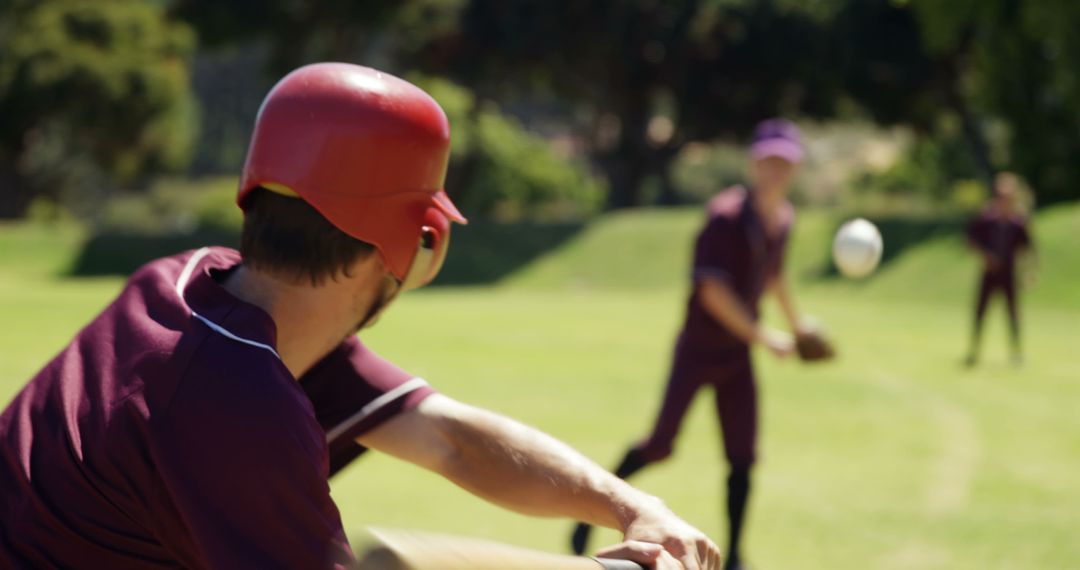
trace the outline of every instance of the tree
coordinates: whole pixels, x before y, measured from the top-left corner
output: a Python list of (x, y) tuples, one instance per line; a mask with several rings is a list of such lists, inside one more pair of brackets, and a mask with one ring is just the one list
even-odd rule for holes
[[(542, 108), (585, 140), (585, 152), (609, 180), (609, 208), (677, 200), (669, 172), (673, 159), (687, 143), (744, 137), (761, 118), (780, 114), (829, 119), (850, 101), (881, 123), (911, 125), (923, 136), (934, 137), (944, 115), (957, 117), (977, 169), (987, 180), (995, 168), (1012, 166), (1031, 180), (1044, 204), (1073, 196), (1080, 177), (1077, 130), (1080, 125), (1080, 37), (1074, 31), (1080, 22), (1080, 4), (1069, 0), (815, 0), (387, 0), (321, 3), (176, 0), (173, 10), (193, 22), (207, 41), (227, 44), (248, 39), (267, 40), (270, 50), (273, 76), (316, 58), (359, 61), (401, 72), (417, 70), (448, 77), (474, 91), (476, 112), (491, 100), (526, 117)], [(1008, 157), (993, 155), (982, 130), (989, 119), (1002, 120), (1011, 132)], [(652, 182), (660, 191), (649, 195)]]
[(799, 8), (799, 2), (772, 3), (743, 0), (702, 0), (627, 2), (616, 0), (473, 0), (462, 10), (460, 26), (448, 28), (445, 34), (433, 38), (410, 61), (433, 73), (446, 74), (474, 88), (481, 98), (513, 99), (546, 92), (573, 103), (576, 114), (586, 118), (590, 155), (606, 174), (611, 190), (608, 205), (614, 209), (645, 203), (645, 181), (651, 177), (659, 182), (662, 203), (675, 200), (669, 173), (673, 159), (686, 142), (746, 134), (755, 122), (771, 115), (797, 113), (823, 115), (832, 112), (833, 76), (807, 62), (823, 56), (829, 39), (818, 19), (825, 16)]
[(198, 31), (201, 44), (211, 48), (226, 47), (253, 42), (265, 42), (269, 48), (266, 73), (276, 78), (306, 63), (330, 60), (365, 62), (369, 65), (382, 68), (393, 67), (398, 50), (410, 50), (430, 35), (442, 34), (446, 27), (455, 25), (458, 12), (466, 0), (387, 0), (300, 2), (285, 0), (172, 0), (170, 14), (189, 23)]
[(34, 196), (78, 200), (71, 192), (99, 190), (113, 180), (129, 184), (156, 170), (183, 166), (196, 125), (194, 103), (189, 93), (187, 60), (195, 42), (187, 27), (166, 21), (162, 7), (138, 0), (103, 0), (92, 3), (74, 0), (19, 1), (7, 3), (0, 35), (0, 219), (22, 216)]
[(1030, 181), (1041, 206), (1080, 197), (1080, 163), (1076, 159), (1080, 150), (1080, 63), (1080, 37), (1075, 33), (1080, 24), (1080, 4), (1069, 0), (969, 0), (949, 2), (929, 0), (910, 0), (910, 7), (918, 17), (927, 49), (935, 54), (954, 53), (957, 59), (955, 72), (958, 94), (982, 114), (1002, 119), (1010, 129), (1009, 154), (998, 166), (1015, 169)]

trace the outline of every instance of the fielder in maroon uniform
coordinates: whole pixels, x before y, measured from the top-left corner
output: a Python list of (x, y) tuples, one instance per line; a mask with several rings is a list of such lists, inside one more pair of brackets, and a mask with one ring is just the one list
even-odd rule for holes
[(968, 223), (966, 234), (969, 246), (979, 254), (983, 265), (979, 281), (970, 350), (965, 361), (966, 365), (973, 366), (977, 363), (981, 341), (982, 326), (989, 298), (999, 291), (1005, 298), (1009, 318), (1012, 359), (1016, 366), (1022, 362), (1020, 338), (1020, 318), (1017, 294), (1018, 265), (1025, 254), (1033, 254), (1034, 250), (1026, 219), (1017, 205), (1019, 180), (1015, 174), (1003, 172), (995, 176), (992, 202)]
[(321, 568), (350, 562), (351, 554), (327, 478), (366, 448), (381, 450), (435, 471), (486, 499), (530, 515), (577, 517), (622, 530), (627, 540), (604, 553), (666, 568), (719, 568), (719, 549), (653, 498), (627, 485), (555, 440), (506, 418), (456, 402), (371, 352), (354, 335), (404, 290), (426, 284), (436, 275), (446, 252), (451, 222), (465, 222), (442, 188), (449, 154), (449, 128), (442, 110), (426, 93), (395, 77), (349, 64), (316, 64), (296, 70), (276, 85), (261, 106), (237, 197), (245, 212), (240, 251), (207, 247), (149, 263), (133, 275), (117, 299), (31, 380), (0, 416), (0, 568)]
[[(728, 482), (727, 512), (730, 532), (726, 568), (741, 568), (740, 538), (750, 484), (750, 470), (756, 459), (757, 393), (750, 352), (751, 345), (761, 344), (778, 357), (786, 357), (794, 351), (792, 335), (767, 328), (758, 323), (758, 304), (764, 291), (774, 291), (791, 329), (797, 331), (800, 323), (782, 269), (785, 248), (793, 220), (793, 208), (786, 198), (791, 181), (804, 154), (798, 129), (791, 123), (777, 118), (759, 124), (750, 150), (752, 187), (735, 186), (720, 193), (707, 204), (707, 223), (697, 238), (693, 258), (693, 286), (685, 321), (674, 350), (673, 362), (661, 409), (650, 436), (630, 448), (614, 473), (622, 479), (670, 455), (685, 413), (699, 389), (707, 386), (713, 389), (717, 414), (722, 427), (724, 450), (731, 468)], [(571, 540), (574, 551), (584, 552), (591, 527), (583, 522), (575, 530)]]

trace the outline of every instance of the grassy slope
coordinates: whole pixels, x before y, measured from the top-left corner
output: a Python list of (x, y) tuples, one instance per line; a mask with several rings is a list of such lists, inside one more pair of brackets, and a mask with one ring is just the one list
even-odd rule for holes
[[(609, 215), (588, 227), (578, 238), (551, 252), (505, 281), (510, 285), (542, 289), (562, 288), (629, 289), (653, 289), (685, 286), (693, 241), (704, 219), (702, 208), (686, 208), (622, 212)], [(808, 280), (820, 273), (827, 256), (833, 220), (821, 211), (800, 214), (797, 229), (800, 238), (793, 240), (788, 263), (792, 275), (801, 280)]]
[[(691, 245), (702, 216), (699, 207), (667, 210), (625, 212), (608, 216), (591, 226), (576, 239), (555, 250), (507, 280), (508, 284), (546, 289), (557, 288), (649, 289), (684, 286)], [(975, 257), (968, 252), (960, 235), (948, 236), (910, 247), (871, 278), (856, 282), (821, 277), (827, 267), (832, 234), (840, 221), (827, 211), (800, 212), (787, 263), (789, 274), (797, 284), (830, 293), (869, 295), (881, 299), (967, 305), (976, 277)], [(1033, 230), (1040, 257), (1039, 277), (1025, 298), (1032, 303), (1049, 308), (1080, 308), (1080, 248), (1075, 247), (1076, 236), (1080, 233), (1080, 207), (1068, 204), (1041, 212), (1034, 222)], [(890, 248), (890, 235), (884, 235), (885, 248)]]
[[(1077, 338), (1076, 251), (1071, 246), (1080, 209), (1047, 211), (1036, 226), (1044, 256), (1045, 275), (1031, 296), (1029, 365), (1019, 372), (1003, 365), (1001, 322), (992, 322), (985, 367), (964, 373), (956, 366), (966, 332), (967, 288), (941, 286), (951, 279), (970, 284), (972, 267), (956, 240), (936, 241), (903, 256), (867, 284), (814, 280), (834, 222), (822, 215), (803, 215), (790, 266), (800, 285), (800, 305), (824, 319), (837, 338), (843, 357), (835, 364), (813, 369), (760, 357), (764, 409), (763, 452), (749, 538), (749, 553), (759, 566), (778, 568), (1070, 568), (1080, 563), (1080, 547), (1068, 534), (1080, 525), (1074, 497), (1080, 496), (1080, 420), (1072, 406), (1080, 392), (1071, 358)], [(563, 438), (604, 464), (614, 461), (626, 443), (642, 434), (652, 417), (682, 308), (687, 247), (699, 220), (697, 210), (626, 213), (600, 220), (576, 239), (494, 288), (444, 289), (413, 294), (366, 337), (372, 346), (456, 397), (511, 414)], [(0, 226), (0, 312), (7, 326), (0, 329), (0, 400), (4, 400), (116, 292), (121, 279), (61, 280), (53, 276), (65, 267), (78, 233)], [(569, 526), (565, 521), (539, 521), (509, 514), (481, 503), (436, 478), (386, 457), (367, 457), (334, 482), (334, 493), (350, 530), (376, 523), (474, 534), (560, 550)], [(700, 398), (693, 408), (675, 458), (636, 480), (711, 534), (721, 537), (720, 506), (721, 464), (709, 398)]]

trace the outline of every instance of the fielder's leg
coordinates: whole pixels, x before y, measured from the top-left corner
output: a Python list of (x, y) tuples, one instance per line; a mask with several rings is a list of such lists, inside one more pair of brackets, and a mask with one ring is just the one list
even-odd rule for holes
[(1013, 274), (1009, 274), (1002, 283), (1002, 287), (1006, 299), (1010, 325), (1011, 355), (1013, 364), (1016, 366), (1022, 365), (1020, 320), (1016, 286), (1016, 276)]
[(964, 364), (968, 366), (974, 366), (977, 362), (980, 349), (983, 322), (988, 302), (990, 295), (993, 290), (993, 278), (990, 273), (984, 271), (980, 281), (975, 310), (973, 331), (971, 341), (970, 350)]
[[(700, 379), (708, 374), (679, 356), (679, 350), (676, 349), (675, 361), (667, 384), (663, 403), (651, 435), (645, 440), (629, 449), (613, 473), (624, 480), (636, 473), (651, 463), (662, 461), (671, 455), (674, 440), (677, 435), (686, 412), (701, 384)], [(585, 553), (592, 528), (590, 524), (580, 523), (575, 527), (571, 537), (571, 547), (573, 552), (579, 555)]]
[(741, 542), (742, 532), (750, 490), (750, 467), (733, 467), (732, 467), (727, 480), (727, 508), (729, 535), (728, 548), (728, 556), (725, 567), (731, 569), (741, 568)]
[(715, 401), (723, 435), (724, 448), (730, 467), (727, 483), (726, 509), (728, 528), (728, 544), (725, 568), (731, 570), (743, 568), (742, 561), (741, 542), (751, 487), (750, 470), (756, 459), (756, 437), (758, 424), (756, 383), (748, 352), (733, 360), (731, 367), (716, 386)]

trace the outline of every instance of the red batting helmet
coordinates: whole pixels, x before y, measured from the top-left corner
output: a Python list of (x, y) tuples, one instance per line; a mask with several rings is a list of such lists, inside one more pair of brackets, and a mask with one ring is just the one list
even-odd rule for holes
[(245, 197), (256, 187), (304, 199), (342, 232), (376, 247), (389, 270), (408, 288), (424, 285), (435, 277), (445, 256), (449, 238), (450, 221), (467, 223), (443, 189), (449, 155), (449, 126), (443, 110), (426, 92), (399, 78), (370, 68), (344, 63), (320, 63), (302, 67), (288, 74), (270, 91), (259, 110), (239, 188), (238, 202), (243, 209)]

